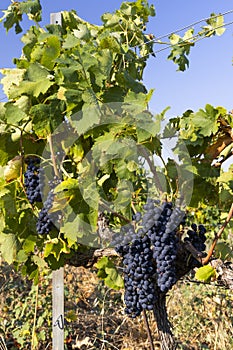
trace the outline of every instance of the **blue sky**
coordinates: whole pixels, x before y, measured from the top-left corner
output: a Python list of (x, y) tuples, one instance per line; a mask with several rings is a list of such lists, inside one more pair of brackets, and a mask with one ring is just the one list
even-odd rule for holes
[[(233, 110), (233, 95), (232, 91), (233, 73), (232, 59), (233, 55), (233, 25), (229, 25), (223, 36), (201, 40), (193, 48), (189, 57), (190, 61), (190, 68), (185, 72), (176, 72), (177, 67), (172, 62), (167, 60), (169, 50), (164, 51), (150, 58), (146, 69), (144, 82), (147, 87), (156, 89), (151, 102), (151, 111), (158, 113), (166, 107), (171, 106), (170, 112), (166, 113), (170, 116), (180, 115), (187, 109), (197, 110), (204, 107), (207, 102), (215, 106), (222, 105), (229, 110)], [(168, 0), (160, 0), (149, 2), (154, 4), (157, 16), (151, 19), (147, 29), (149, 33), (153, 33), (157, 37), (176, 30), (199, 20), (207, 17), (212, 13), (223, 13), (233, 9), (233, 3), (228, 0), (191, 0), (187, 1), (183, 0), (172, 1)], [(73, 0), (41, 0), (43, 11), (43, 20), (42, 25), (49, 23), (50, 13), (65, 10), (75, 9), (80, 17), (95, 24), (101, 24), (100, 18), (103, 13), (113, 11), (120, 7), (121, 1), (117, 0), (87, 0), (83, 1)], [(20, 40), (21, 34), (16, 36), (13, 29), (6, 35), (0, 23), (0, 38), (2, 50), (0, 56), (0, 67), (13, 67), (12, 58), (20, 56), (22, 46)], [(11, 0), (1, 0), (1, 9), (7, 8)], [(225, 23), (233, 21), (233, 12), (225, 17)], [(27, 20), (22, 24), (25, 30), (29, 24)], [(155, 51), (163, 47), (156, 44)], [(3, 93), (0, 89), (0, 100), (4, 97)], [(197, 32), (204, 22), (195, 28)]]

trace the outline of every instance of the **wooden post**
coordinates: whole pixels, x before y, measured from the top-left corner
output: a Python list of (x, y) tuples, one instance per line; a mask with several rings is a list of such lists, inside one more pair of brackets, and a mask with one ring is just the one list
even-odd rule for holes
[[(53, 271), (52, 276), (52, 338), (53, 350), (64, 350), (64, 269), (62, 266), (60, 269)], [(56, 13), (50, 13), (50, 23), (60, 25), (62, 24), (62, 19), (61, 12)]]
[(52, 336), (53, 350), (64, 350), (64, 269), (63, 267), (58, 270), (53, 271), (52, 276), (52, 332)]

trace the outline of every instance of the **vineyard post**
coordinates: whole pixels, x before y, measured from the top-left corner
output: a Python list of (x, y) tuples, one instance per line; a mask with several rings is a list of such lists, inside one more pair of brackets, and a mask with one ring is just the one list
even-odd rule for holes
[[(52, 272), (52, 338), (53, 350), (64, 350), (64, 269), (62, 266), (61, 268)], [(50, 13), (50, 23), (53, 24), (61, 25), (62, 21), (61, 12), (56, 13)]]

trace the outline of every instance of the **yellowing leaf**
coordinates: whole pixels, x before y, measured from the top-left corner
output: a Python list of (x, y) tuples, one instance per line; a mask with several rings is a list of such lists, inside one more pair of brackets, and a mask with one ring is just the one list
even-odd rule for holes
[(79, 187), (78, 180), (70, 178), (70, 179), (65, 180), (63, 181), (55, 188), (54, 193), (58, 193), (67, 191), (67, 193), (71, 194), (73, 190), (75, 190)]
[(176, 45), (179, 41), (181, 38), (180, 36), (176, 34), (172, 34), (169, 39), (170, 39), (170, 41), (172, 45)]
[(57, 93), (57, 97), (58, 99), (66, 101), (66, 99), (65, 95), (66, 89), (65, 88), (61, 86), (58, 91)]
[(196, 271), (195, 278), (200, 281), (207, 282), (209, 282), (211, 279), (216, 277), (216, 271), (212, 266), (208, 264), (208, 265), (201, 267)]
[(73, 320), (73, 322), (77, 320), (77, 316), (74, 310), (71, 310), (67, 312), (65, 316), (65, 318), (68, 322), (72, 322)]
[(4, 176), (6, 181), (9, 182), (10, 182), (16, 179), (20, 176), (20, 171), (22, 163), (22, 159), (21, 156), (16, 156), (16, 157), (9, 161), (4, 171)]
[(183, 40), (190, 40), (193, 36), (194, 31), (192, 28), (188, 30), (185, 32), (185, 34), (183, 38)]

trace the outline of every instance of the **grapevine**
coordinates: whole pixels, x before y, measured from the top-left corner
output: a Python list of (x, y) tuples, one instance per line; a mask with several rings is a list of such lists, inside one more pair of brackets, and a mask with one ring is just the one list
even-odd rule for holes
[[(8, 31), (13, 25), (18, 33), (21, 29), (22, 14), (26, 13), (39, 25), (30, 27), (22, 38), (23, 45), (22, 55), (14, 60), (15, 68), (2, 70), (2, 82), (8, 101), (0, 104), (1, 143), (0, 152), (0, 244), (2, 257), (38, 283), (42, 268), (54, 270), (66, 264), (89, 267), (99, 263), (102, 278), (109, 287), (119, 289), (124, 288), (119, 268), (114, 267), (111, 258), (117, 256), (122, 267), (125, 291), (124, 300), (126, 313), (133, 318), (151, 312), (155, 314), (164, 349), (176, 348), (166, 312), (166, 295), (173, 292), (173, 286), (194, 268), (207, 268), (212, 271), (211, 279), (216, 278), (214, 263), (217, 241), (224, 237), (224, 247), (230, 249), (232, 206), (232, 165), (225, 171), (224, 162), (232, 156), (232, 139), (233, 117), (225, 108), (208, 105), (198, 111), (187, 110), (181, 116), (165, 119), (167, 109), (154, 115), (148, 108), (153, 91), (148, 91), (143, 82), (144, 72), (148, 59), (153, 53), (154, 39), (145, 31), (150, 16), (155, 16), (154, 6), (145, 1), (126, 2), (112, 14), (108, 13), (102, 16), (102, 24), (97, 26), (83, 20), (73, 11), (61, 13), (62, 24), (40, 27), (41, 6), (38, 0), (31, 7), (25, 1), (10, 5), (2, 20)], [(182, 70), (187, 69), (190, 48), (196, 41), (189, 41), (189, 31), (182, 37), (170, 35), (168, 39), (172, 43), (169, 58)], [(211, 16), (204, 28), (194, 38), (219, 34), (217, 22), (223, 23), (223, 15)], [(103, 210), (107, 212), (107, 230), (100, 232), (101, 226), (99, 213)], [(174, 155), (166, 157), (167, 150), (163, 142), (175, 138), (176, 146), (168, 151)], [(43, 167), (48, 171), (48, 179), (44, 178)], [(181, 206), (176, 204), (179, 198), (184, 198)], [(204, 282), (209, 281), (204, 272)], [(209, 241), (211, 249), (206, 252)], [(155, 165), (157, 158), (160, 165)]]

